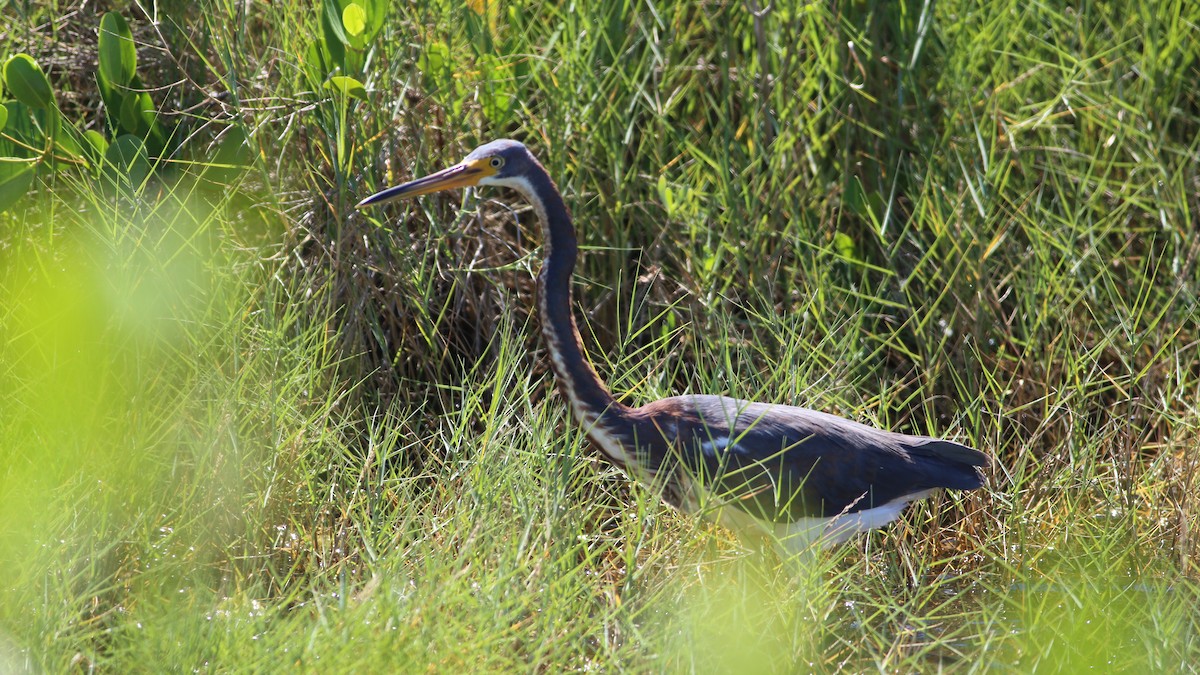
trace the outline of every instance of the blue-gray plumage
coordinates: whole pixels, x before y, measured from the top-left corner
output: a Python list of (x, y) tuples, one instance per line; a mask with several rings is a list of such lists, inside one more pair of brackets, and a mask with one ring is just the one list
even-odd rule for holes
[(426, 177), (385, 190), (362, 201), (360, 207), (452, 188), (480, 185), (508, 186), (521, 192), (535, 208), (545, 231), (545, 258), (539, 277), (539, 310), (543, 332), (559, 387), (591, 440), (607, 458), (631, 476), (661, 490), (665, 501), (685, 511), (703, 513), (739, 529), (753, 525), (773, 535), (787, 551), (800, 552), (815, 542), (831, 543), (894, 520), (908, 503), (941, 488), (968, 490), (981, 487), (989, 458), (977, 450), (949, 441), (884, 431), (815, 410), (706, 395), (669, 397), (634, 409), (617, 402), (586, 359), (572, 314), (570, 284), (577, 256), (576, 234), (567, 209), (550, 176), (521, 142), (500, 139), (477, 148), (460, 163)]

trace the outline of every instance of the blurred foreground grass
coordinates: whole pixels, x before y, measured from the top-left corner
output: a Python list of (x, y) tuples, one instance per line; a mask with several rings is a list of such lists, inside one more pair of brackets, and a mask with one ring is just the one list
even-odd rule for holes
[[(0, 223), (0, 670), (396, 671), (401, 670), (862, 671), (866, 670), (1179, 671), (1200, 660), (1196, 555), (1200, 370), (1197, 324), (1200, 109), (1196, 3), (1112, 4), (775, 4), (756, 16), (749, 3), (596, 3), (569, 11), (551, 3), (397, 5), (350, 72), (310, 79), (321, 14), (305, 3), (210, 3), (151, 24), (131, 15), (142, 63), (157, 106), (198, 144), (246, 130), (245, 166), (218, 186), (193, 181), (205, 153), (179, 158), (123, 194), (87, 175), (51, 174)], [(585, 339), (600, 371), (633, 403), (692, 390), (813, 406), (900, 430), (951, 436), (996, 456), (989, 490), (915, 506), (904, 520), (798, 570), (721, 529), (676, 514), (596, 458), (553, 393), (529, 307), (540, 245), (532, 214), (508, 194), (431, 198), (365, 216), (348, 207), (376, 187), (452, 162), (478, 140), (513, 135), (531, 144), (568, 195), (585, 248), (576, 290)], [(47, 30), (85, 36), (97, 18), (23, 3), (2, 44), (51, 65), (80, 55), (46, 43)], [(49, 66), (61, 107), (91, 121), (89, 80)], [(361, 78), (362, 93), (333, 76)]]

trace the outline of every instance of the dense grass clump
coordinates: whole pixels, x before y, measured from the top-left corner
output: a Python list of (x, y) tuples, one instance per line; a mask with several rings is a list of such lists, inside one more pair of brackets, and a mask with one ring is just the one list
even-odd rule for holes
[[(1200, 483), (1200, 238), (1200, 4), (1181, 0), (1152, 3), (705, 3), (327, 2), (161, 4), (125, 13), (138, 51), (138, 74), (171, 136), (140, 179), (122, 182), (16, 143), (17, 127), (0, 127), (0, 149), (40, 166), (31, 188), (0, 219), (0, 670), (568, 671), (1179, 670), (1199, 661)], [(671, 510), (595, 456), (554, 391), (532, 307), (541, 242), (532, 211), (505, 192), (440, 195), (360, 214), (352, 205), (375, 189), (456, 161), (475, 144), (502, 136), (526, 141), (558, 181), (581, 231), (576, 314), (596, 369), (631, 404), (691, 391), (810, 406), (896, 430), (954, 438), (997, 458), (986, 489), (919, 503), (899, 522), (797, 568), (768, 547)], [(79, 131), (116, 129), (91, 76), (99, 14), (63, 13), (46, 2), (8, 6), (2, 56), (26, 51), (44, 68), (63, 121)]]

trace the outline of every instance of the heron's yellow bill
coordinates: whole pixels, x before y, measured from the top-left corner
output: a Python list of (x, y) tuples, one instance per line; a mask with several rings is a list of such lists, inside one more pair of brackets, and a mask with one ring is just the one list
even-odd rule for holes
[(398, 186), (388, 188), (364, 199), (355, 208), (361, 208), (399, 199), (414, 197), (440, 191), (477, 185), (480, 179), (495, 174), (497, 170), (491, 166), (486, 159), (468, 160), (429, 175)]

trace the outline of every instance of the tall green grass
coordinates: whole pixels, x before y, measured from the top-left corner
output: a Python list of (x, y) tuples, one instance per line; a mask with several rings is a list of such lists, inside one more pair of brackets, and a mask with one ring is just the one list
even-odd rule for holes
[[(222, 190), (194, 183), (188, 156), (126, 199), (81, 176), (58, 175), (0, 219), (0, 670), (392, 671), (427, 670), (831, 671), (916, 670), (1180, 671), (1200, 659), (1196, 565), (1198, 475), (1197, 214), (1200, 210), (1200, 8), (1182, 1), (1069, 6), (1065, 3), (774, 3), (756, 17), (750, 3), (492, 3), (481, 13), (454, 1), (396, 5), (365, 63), (366, 101), (343, 99), (305, 79), (305, 51), (320, 32), (320, 14), (306, 3), (217, 3), (161, 15), (161, 30), (130, 14), (154, 100), (202, 140), (235, 123), (250, 130), (252, 165)], [(350, 205), (376, 188), (455, 161), (476, 142), (509, 135), (526, 141), (556, 178), (578, 222), (583, 254), (575, 288), (582, 333), (598, 369), (630, 404), (693, 391), (811, 406), (894, 429), (956, 438), (997, 458), (986, 489), (916, 504), (901, 522), (798, 567), (763, 545), (670, 510), (592, 453), (554, 391), (531, 308), (541, 242), (534, 216), (513, 194), (446, 195), (357, 214)], [(51, 64), (95, 46), (49, 47), (47, 34), (86, 35), (92, 16), (59, 17), (50, 5), (14, 3), (2, 44)], [(60, 103), (94, 122), (94, 84), (73, 69), (49, 67)]]

